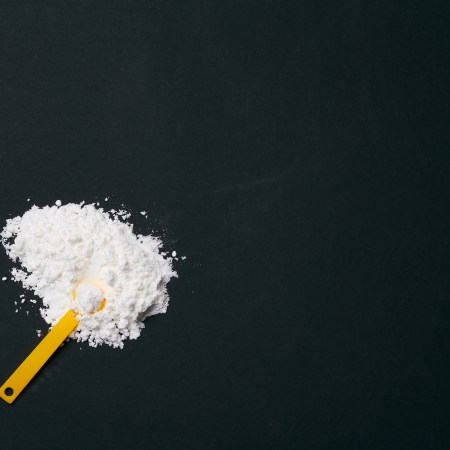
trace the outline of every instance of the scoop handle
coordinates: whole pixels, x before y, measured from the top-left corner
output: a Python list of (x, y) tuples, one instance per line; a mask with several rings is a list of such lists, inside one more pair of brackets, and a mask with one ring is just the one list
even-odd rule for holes
[(11, 404), (13, 402), (52, 355), (70, 334), (74, 331), (78, 324), (77, 313), (70, 309), (56, 324), (8, 379), (0, 388), (0, 398)]

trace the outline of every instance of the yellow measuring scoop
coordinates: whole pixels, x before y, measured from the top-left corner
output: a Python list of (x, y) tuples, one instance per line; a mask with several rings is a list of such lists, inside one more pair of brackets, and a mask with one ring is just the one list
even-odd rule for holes
[[(16, 370), (0, 388), (0, 397), (11, 405), (18, 396), (52, 355), (64, 341), (76, 328), (79, 322), (77, 318), (78, 313), (73, 310), (69, 310), (63, 316)], [(105, 299), (103, 298), (97, 310), (98, 312), (105, 306)], [(76, 304), (76, 287), (72, 294), (73, 298)], [(97, 311), (91, 311), (92, 314)]]

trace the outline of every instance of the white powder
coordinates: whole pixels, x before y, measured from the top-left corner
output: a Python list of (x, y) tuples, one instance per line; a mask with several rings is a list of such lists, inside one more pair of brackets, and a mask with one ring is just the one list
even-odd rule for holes
[(78, 309), (81, 314), (85, 314), (97, 311), (98, 310), (103, 299), (103, 293), (101, 289), (94, 285), (89, 283), (83, 283), (76, 288), (75, 301), (77, 305)]
[(150, 315), (166, 312), (169, 300), (165, 286), (176, 274), (171, 267), (171, 258), (165, 259), (159, 251), (162, 241), (152, 236), (135, 235), (131, 224), (123, 222), (131, 215), (124, 210), (113, 213), (84, 203), (61, 205), (59, 200), (55, 205), (41, 208), (34, 206), (22, 216), (9, 219), (1, 234), (3, 244), (10, 258), (21, 266), (11, 270), (14, 280), (22, 282), (24, 288), (31, 290), (42, 299), (41, 315), (48, 324), (54, 325), (68, 309), (79, 311), (79, 325), (71, 337), (80, 341), (88, 341), (91, 346), (105, 344), (122, 348), (124, 340), (138, 338), (144, 325), (143, 320)]

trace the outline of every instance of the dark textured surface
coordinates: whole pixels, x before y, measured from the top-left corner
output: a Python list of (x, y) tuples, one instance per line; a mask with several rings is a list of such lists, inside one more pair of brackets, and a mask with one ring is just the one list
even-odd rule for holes
[[(72, 342), (60, 350), (13, 406), (0, 403), (0, 447), (5, 450), (200, 449), (450, 449), (448, 426), (449, 370), (449, 105), (449, 2), (198, 1), (98, 2), (78, 1), (0, 1), (0, 220), (25, 212), (29, 196), (35, 204), (112, 198), (110, 204), (151, 212), (152, 224), (137, 220), (138, 231), (163, 233), (167, 247), (189, 257), (177, 267), (181, 278), (170, 283), (171, 306), (167, 315), (149, 319), (142, 337), (119, 351), (108, 348), (92, 349)], [(29, 316), (13, 313), (21, 288), (11, 282), (0, 283), (0, 376), (4, 380), (38, 341), (35, 330), (45, 326), (34, 310)], [(6, 274), (11, 262), (0, 252), (0, 275)]]

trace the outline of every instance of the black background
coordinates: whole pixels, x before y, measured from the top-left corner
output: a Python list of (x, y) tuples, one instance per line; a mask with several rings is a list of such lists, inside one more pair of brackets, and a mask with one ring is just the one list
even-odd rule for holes
[[(176, 266), (180, 277), (169, 285), (171, 303), (167, 315), (150, 318), (140, 339), (126, 342), (124, 350), (94, 349), (72, 342), (62, 348), (12, 406), (0, 404), (1, 449), (29, 449), (445, 449), (449, 449), (449, 213), (449, 2), (440, 1), (179, 1), (79, 1), (0, 2), (0, 219), (21, 214), (33, 204), (100, 200), (104, 206), (150, 211), (148, 223), (138, 214), (133, 217), (137, 231), (162, 235), (166, 249), (188, 257)], [(35, 307), (29, 315), (13, 312), (22, 288), (13, 282), (0, 283), (0, 370), (5, 380), (37, 342), (36, 328), (46, 329)], [(6, 275), (12, 264), (0, 251), (0, 275)]]

